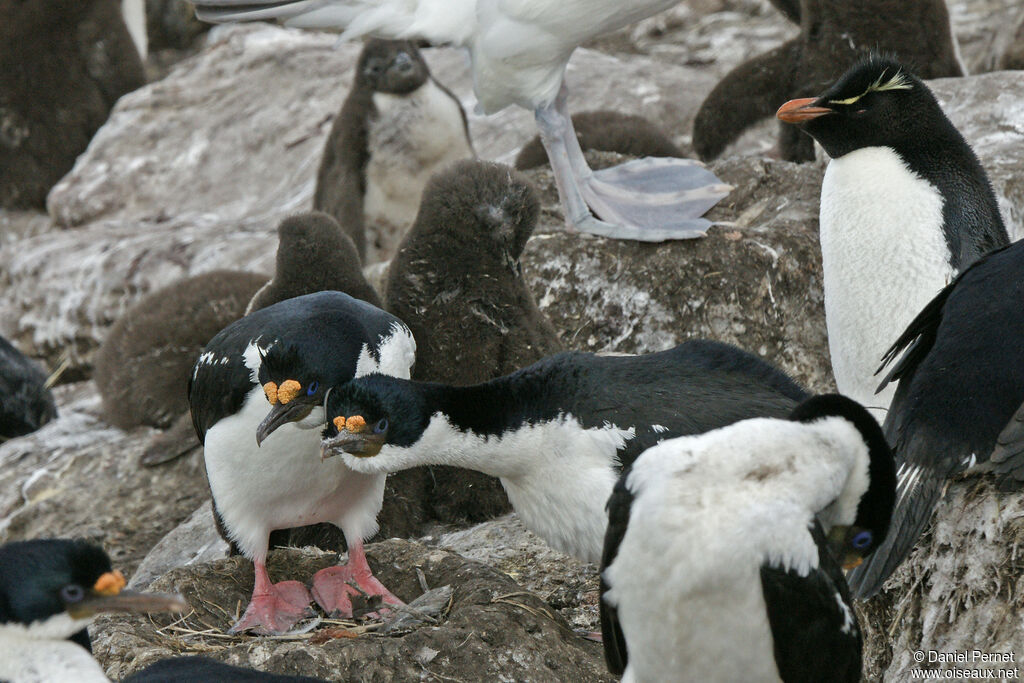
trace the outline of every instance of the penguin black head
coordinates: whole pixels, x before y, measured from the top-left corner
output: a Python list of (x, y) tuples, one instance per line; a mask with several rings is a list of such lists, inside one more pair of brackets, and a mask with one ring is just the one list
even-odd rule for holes
[(356, 268), (360, 262), (350, 239), (343, 235), (340, 226), (334, 218), (320, 211), (311, 211), (286, 218), (278, 226), (279, 245), (277, 253), (275, 278), (288, 277), (301, 277), (301, 274), (316, 275), (310, 272), (310, 264), (318, 261), (320, 255), (342, 249), (354, 255)]
[(509, 166), (476, 160), (463, 160), (434, 175), (425, 187), (418, 215), (405, 242), (431, 235), (443, 239), (449, 253), (466, 252), (458, 267), (474, 271), (493, 268), (494, 263), (513, 264), (517, 262), (535, 226), (539, 212), (539, 200), (531, 184)]
[(120, 572), (112, 570), (109, 558), (101, 548), (83, 541), (59, 539), (39, 539), (9, 543), (0, 547), (0, 623), (16, 623), (29, 627), (30, 633), (34, 626), (47, 624), (40, 637), (65, 639), (82, 630), (94, 615), (106, 612), (180, 611), (188, 607), (180, 597), (135, 593), (123, 590), (126, 581)]
[(934, 96), (924, 83), (899, 62), (887, 57), (871, 55), (855, 65), (819, 97), (792, 100), (783, 105), (776, 114), (780, 120), (798, 125), (821, 144), (830, 157), (837, 158), (860, 148), (879, 146), (898, 148), (904, 143), (917, 144), (953, 129)]
[(409, 446), (420, 439), (429, 421), (429, 414), (422, 398), (418, 393), (406, 390), (409, 382), (378, 374), (371, 374), (331, 389), (326, 402), (326, 422), (321, 453), (324, 458), (346, 452), (359, 457), (376, 456), (384, 445)]
[(415, 91), (429, 79), (429, 70), (415, 44), (409, 41), (371, 38), (367, 40), (359, 59), (355, 78), (357, 86), (365, 87), (372, 91), (400, 95)]
[(835, 525), (829, 531), (829, 545), (836, 558), (847, 570), (857, 566), (882, 542), (888, 530), (896, 496), (896, 474), (894, 458), (877, 421), (856, 401), (837, 394), (814, 396), (797, 406), (788, 418), (793, 421), (808, 423), (831, 417), (839, 417), (848, 421), (857, 429), (868, 451), (867, 487), (856, 502), (856, 511), (852, 520)]

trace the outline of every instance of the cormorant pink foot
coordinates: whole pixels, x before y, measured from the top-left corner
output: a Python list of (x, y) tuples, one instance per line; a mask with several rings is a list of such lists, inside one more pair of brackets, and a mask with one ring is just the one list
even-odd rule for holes
[(287, 632), (303, 619), (316, 616), (310, 605), (311, 600), (309, 592), (303, 584), (297, 581), (285, 581), (271, 585), (266, 592), (254, 592), (252, 599), (243, 616), (228, 632), (233, 634), (251, 630), (260, 635), (280, 635)]
[[(353, 601), (357, 604), (368, 604), (378, 610), (380, 604), (398, 606), (405, 604), (395, 596), (374, 577), (367, 566), (364, 572), (351, 566), (338, 565), (322, 569), (314, 575), (311, 593), (313, 598), (330, 617), (352, 618), (354, 614)], [(379, 598), (379, 602), (372, 600), (375, 596)], [(376, 616), (371, 612), (369, 616)]]

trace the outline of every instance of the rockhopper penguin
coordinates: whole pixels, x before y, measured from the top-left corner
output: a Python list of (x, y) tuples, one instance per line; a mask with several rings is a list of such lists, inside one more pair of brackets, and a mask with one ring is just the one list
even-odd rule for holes
[(213, 337), (196, 364), (188, 391), (195, 430), (204, 445), (207, 472), (217, 514), (228, 538), (255, 564), (255, 584), (252, 602), (232, 632), (253, 629), (265, 633), (283, 633), (307, 614), (310, 597), (303, 585), (293, 580), (272, 585), (265, 567), (270, 530), (327, 522), (342, 528), (348, 542), (349, 565), (326, 568), (314, 575), (312, 595), (328, 614), (351, 615), (349, 579), (370, 595), (382, 596), (384, 602), (399, 602), (372, 575), (361, 546), (363, 539), (376, 531), (376, 516), (382, 504), (385, 475), (354, 473), (339, 460), (322, 462), (319, 456), (320, 432), (324, 424), (323, 404), (329, 389), (372, 371), (408, 378), (414, 360), (415, 343), (402, 321), (366, 303), (339, 292), (321, 292), (279, 302), (238, 320)]
[(589, 168), (578, 143), (567, 108), (566, 67), (575, 48), (593, 38), (628, 25), (676, 5), (680, 0), (569, 0), (449, 0), (385, 0), (376, 4), (358, 0), (195, 0), (198, 18), (216, 22), (277, 19), (294, 28), (343, 29), (342, 39), (369, 34), (384, 38), (423, 39), (435, 45), (448, 44), (469, 50), (475, 94), (482, 109), (490, 114), (514, 104), (533, 110), (552, 168), (569, 227), (608, 237), (655, 241), (703, 236), (711, 222), (700, 217), (731, 189), (696, 161), (650, 157), (596, 172)]
[(838, 389), (882, 417), (892, 398), (891, 389), (875, 397), (877, 381), (873, 375), (884, 352), (916, 314), (961, 270), (989, 250), (1007, 244), (1008, 238), (991, 185), (974, 152), (944, 114), (930, 90), (901, 64), (884, 57), (872, 56), (855, 65), (819, 97), (789, 101), (776, 114), (784, 122), (797, 124), (820, 143), (832, 159), (826, 170), (821, 191), (820, 224), (826, 320), (832, 365)]

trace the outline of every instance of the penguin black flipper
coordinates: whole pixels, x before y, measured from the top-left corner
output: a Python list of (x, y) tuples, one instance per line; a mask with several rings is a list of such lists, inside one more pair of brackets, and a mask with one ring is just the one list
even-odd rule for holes
[(828, 681), (846, 681), (853, 683), (860, 680), (861, 666), (862, 636), (851, 606), (850, 592), (840, 568), (828, 549), (825, 535), (820, 524), (816, 520), (808, 529), (818, 549), (819, 566), (803, 577), (795, 569), (785, 569), (768, 562), (762, 565), (760, 573), (763, 593), (772, 632), (775, 659), (781, 680), (787, 683)]
[[(725, 76), (715, 87), (700, 106), (693, 123), (692, 143), (696, 152), (703, 161), (710, 161), (716, 158), (749, 127), (773, 115), (780, 101), (785, 100), (793, 90), (793, 81), (800, 62), (802, 44), (797, 40), (792, 40), (764, 54), (746, 61)], [(791, 135), (783, 128), (782, 133), (789, 146), (799, 147), (800, 160), (814, 160), (813, 142), (802, 135)]]
[(619, 676), (623, 673), (628, 662), (628, 655), (625, 637), (618, 616), (617, 609), (606, 602), (604, 597), (609, 588), (603, 577), (604, 570), (614, 562), (628, 527), (631, 507), (635, 496), (625, 483), (630, 470), (627, 466), (616, 484), (606, 506), (609, 518), (603, 549), (599, 574), (599, 612), (603, 646), (606, 664), (610, 672)]
[(4, 338), (0, 336), (0, 440), (28, 434), (38, 429), (44, 424), (56, 417), (57, 411), (51, 392), (45, 385), (47, 377), (41, 368), (13, 346)]
[(771, 4), (792, 22), (799, 25), (801, 21), (801, 15), (800, 0), (769, 0)]

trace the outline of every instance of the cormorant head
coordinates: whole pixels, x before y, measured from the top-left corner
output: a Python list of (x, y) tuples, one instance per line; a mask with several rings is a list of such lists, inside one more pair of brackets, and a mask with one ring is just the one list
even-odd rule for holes
[(831, 417), (840, 417), (851, 423), (859, 433), (867, 451), (866, 481), (855, 472), (851, 473), (843, 493), (825, 510), (819, 512), (819, 518), (828, 536), (830, 550), (838, 562), (847, 570), (857, 566), (881, 544), (888, 530), (896, 498), (896, 472), (894, 458), (877, 421), (858, 403), (844, 396), (833, 394), (816, 396), (800, 404), (790, 416), (790, 420), (807, 423)]
[(330, 362), (337, 357), (328, 353), (305, 348), (297, 344), (282, 341), (275, 344), (261, 354), (262, 358), (258, 378), (271, 409), (257, 429), (256, 437), (258, 446), (272, 433), (284, 424), (299, 422), (310, 416), (314, 409), (322, 405), (330, 382), (337, 380), (337, 363)]
[(325, 458), (346, 453), (362, 458), (369, 458), (377, 455), (385, 445), (410, 446), (420, 438), (429, 421), (428, 409), (411, 381), (378, 374), (370, 374), (331, 389), (326, 402), (327, 423), (324, 429), (321, 456)]
[(855, 65), (818, 97), (791, 100), (780, 107), (776, 115), (782, 121), (798, 125), (821, 144), (830, 157), (837, 158), (861, 148), (881, 146), (899, 148), (902, 142), (915, 143), (930, 136), (927, 132), (933, 124), (951, 127), (932, 93), (923, 82), (896, 60), (872, 54)]
[(372, 37), (366, 43), (357, 63), (356, 81), (368, 87), (373, 91), (400, 95), (415, 91), (429, 79), (429, 70), (414, 42), (402, 40), (386, 40)]
[(183, 611), (189, 606), (180, 596), (138, 593), (123, 590), (126, 583), (122, 573), (112, 569), (109, 558), (101, 548), (83, 541), (59, 539), (38, 539), (8, 543), (0, 547), (0, 627), (7, 624), (19, 624), (27, 627), (29, 635), (37, 632), (40, 638), (67, 639), (81, 631), (96, 614), (112, 612), (134, 612)]

